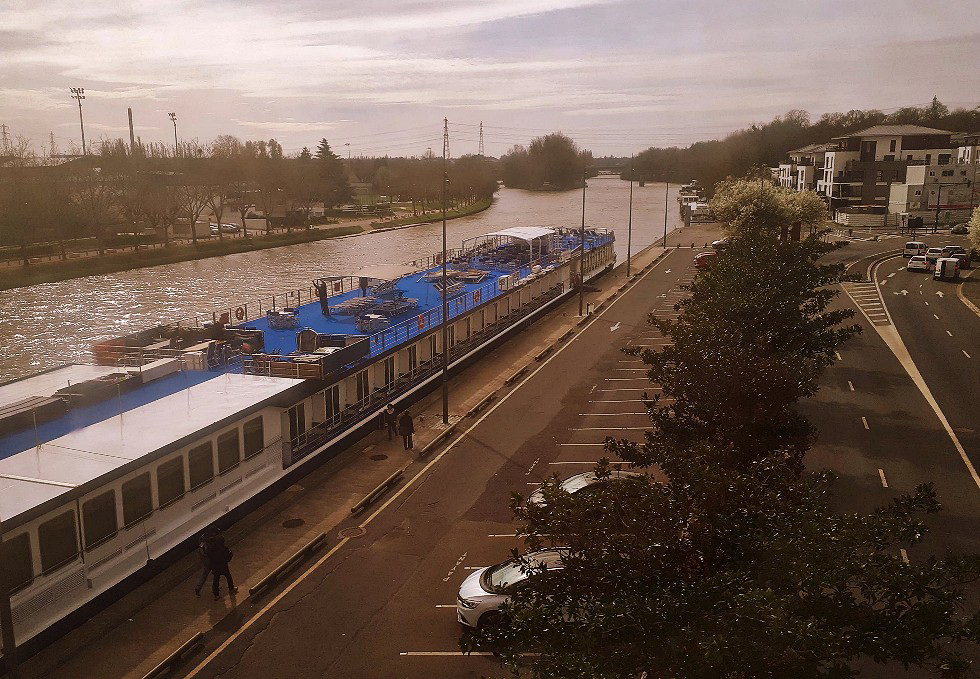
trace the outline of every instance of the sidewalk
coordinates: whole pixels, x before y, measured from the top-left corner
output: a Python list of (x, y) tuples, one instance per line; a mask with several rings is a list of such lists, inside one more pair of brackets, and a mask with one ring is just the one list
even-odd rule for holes
[[(223, 636), (256, 610), (246, 590), (320, 533), (328, 534), (319, 554), (335, 544), (341, 529), (357, 526), (349, 509), (398, 469), (411, 465), (406, 475), (414, 474), (422, 465), (414, 455), (445, 430), (441, 415), (441, 393), (438, 388), (411, 408), (416, 424), (415, 451), (404, 451), (400, 436), (389, 442), (384, 431), (374, 431), (353, 446), (311, 471), (308, 475), (237, 522), (224, 534), (235, 556), (230, 566), (240, 591), (237, 597), (212, 599), (209, 581), (199, 598), (193, 592), (200, 570), (199, 555), (191, 553), (22, 664), (22, 677), (61, 679), (141, 677), (198, 631)], [(457, 422), (487, 395), (504, 387), (503, 381), (523, 366), (535, 364), (534, 356), (553, 344), (578, 322), (578, 297), (573, 297), (450, 380), (450, 424)], [(594, 307), (612, 295), (626, 282), (624, 260), (611, 272), (594, 283), (600, 290), (585, 294), (586, 303)], [(697, 247), (718, 237), (721, 232), (698, 226), (672, 233), (668, 240), (695, 238)], [(665, 252), (661, 247), (652, 246), (632, 257), (633, 276)], [(293, 576), (286, 575), (282, 582), (288, 583)]]

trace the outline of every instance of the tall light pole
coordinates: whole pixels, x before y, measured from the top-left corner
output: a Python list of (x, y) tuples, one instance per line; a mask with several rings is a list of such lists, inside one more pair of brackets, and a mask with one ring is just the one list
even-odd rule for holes
[(175, 159), (179, 154), (179, 147), (177, 131), (177, 117), (175, 112), (169, 112), (168, 116), (171, 120), (173, 124), (174, 129), (175, 149)]
[(580, 234), (579, 284), (579, 317), (584, 316), (584, 277), (585, 255), (585, 215), (587, 179), (587, 166), (583, 166), (583, 172), (582, 177), (583, 181), (582, 194), (582, 214)]
[(448, 425), (449, 417), (448, 370), (449, 356), (449, 348), (447, 342), (449, 316), (448, 309), (447, 258), (447, 202), (448, 170), (448, 119), (444, 117), (443, 173), (442, 190), (442, 268), (441, 272), (442, 292), (442, 374), (443, 423)]
[(347, 149), (348, 161), (348, 169), (350, 166), (350, 162), (351, 158), (350, 151), (350, 143), (346, 143), (344, 144)]
[(633, 187), (634, 176), (633, 157), (631, 154), (630, 173), (629, 211), (628, 224), (627, 259), (627, 277), (631, 276), (631, 243), (632, 221)]
[(83, 155), (87, 155), (86, 142), (85, 142), (83, 118), (82, 111), (82, 102), (85, 98), (84, 92), (84, 88), (74, 88), (70, 88), (72, 98), (77, 100), (79, 111), (82, 147)]

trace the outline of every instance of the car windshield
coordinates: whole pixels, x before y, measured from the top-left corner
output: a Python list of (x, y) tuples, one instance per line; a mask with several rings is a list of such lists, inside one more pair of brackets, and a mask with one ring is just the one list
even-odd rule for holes
[(562, 487), (566, 492), (573, 493), (583, 488), (596, 482), (594, 474), (590, 472), (588, 473), (578, 474), (568, 478), (562, 483)]
[[(528, 576), (524, 571), (520, 562), (511, 560), (486, 569), (481, 579), (484, 587), (487, 591), (502, 593), (514, 585), (525, 581)], [(539, 566), (545, 566), (550, 569), (560, 566), (561, 554), (557, 552), (542, 552), (530, 557), (530, 562)]]
[(922, 256), (913, 256), (910, 261), (917, 262), (924, 262), (926, 257)]

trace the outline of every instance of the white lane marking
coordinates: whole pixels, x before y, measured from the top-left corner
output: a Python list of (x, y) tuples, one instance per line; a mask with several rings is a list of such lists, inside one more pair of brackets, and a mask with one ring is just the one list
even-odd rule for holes
[(463, 568), (466, 570), (479, 570), (487, 567), (485, 566), (467, 566)]
[(854, 392), (855, 390), (853, 383), (849, 380), (848, 379), (847, 383), (850, 391)]
[(951, 337), (953, 336), (951, 332), (947, 330), (946, 331), (947, 335)]
[(646, 372), (649, 370), (645, 368), (628, 368), (630, 369), (617, 368), (616, 371), (625, 371), (629, 372), (630, 371), (635, 372), (637, 371)]
[(866, 418), (867, 417), (861, 416), (861, 420), (865, 429), (868, 430), (870, 429), (868, 422)]
[(925, 301), (925, 305), (928, 306), (929, 306), (929, 302), (927, 301)]
[(542, 485), (542, 482), (526, 482), (526, 485), (532, 485), (536, 486), (538, 485)]
[(885, 285), (888, 281), (886, 280), (888, 279), (879, 281), (879, 285)]
[(502, 538), (517, 537), (516, 533), (512, 534), (488, 534), (488, 537), (493, 538)]
[[(598, 461), (554, 461), (547, 464), (554, 465), (579, 464), (585, 464), (594, 465), (598, 464)], [(629, 462), (623, 461), (613, 461), (611, 460), (607, 463), (612, 464), (629, 464)]]
[(637, 378), (604, 378), (605, 381), (650, 381), (645, 377), (639, 377)]
[(640, 391), (640, 392), (657, 389), (656, 387), (650, 387), (649, 389), (639, 388), (622, 388), (604, 389), (600, 389), (596, 391), (603, 392), (631, 391)]
[(907, 552), (904, 548), (900, 548), (900, 555), (903, 563), (907, 565), (910, 563), (909, 560)]
[(969, 359), (971, 358), (971, 355), (967, 352), (965, 350), (961, 350), (964, 355)]
[(882, 487), (887, 488), (889, 487), (885, 476), (884, 470), (880, 467), (878, 470)]
[(890, 278), (894, 276), (895, 274), (894, 272), (890, 274), (886, 277)]
[(588, 443), (574, 443), (568, 442), (570, 443), (559, 443), (560, 446), (604, 446), (605, 444), (604, 442)]
[(480, 652), (476, 651), (464, 653), (460, 651), (410, 651), (408, 652), (400, 652), (399, 656), (414, 656), (437, 657), (457, 657), (464, 658), (472, 656), (486, 657), (493, 656), (493, 652)]
[(942, 291), (938, 291), (934, 294), (939, 297), (942, 298), (944, 297), (944, 293)]
[(646, 402), (642, 399), (628, 399), (624, 400), (590, 400), (589, 403), (623, 403)]
[(437, 608), (453, 608), (453, 609), (457, 608), (457, 604), (438, 604), (434, 606)]
[(646, 415), (649, 413), (645, 412), (634, 412), (612, 413), (579, 413), (579, 416), (619, 416), (642, 415)]
[(835, 351), (835, 356), (838, 361), (841, 361), (842, 359), (842, 358), (841, 354), (837, 351)]
[(939, 315), (934, 314), (934, 318), (937, 320), (940, 320), (938, 316)]
[[(528, 381), (582, 336), (580, 331), (567, 343), (563, 345), (499, 400), (485, 411), (483, 415), (455, 438), (439, 453), (432, 458), (417, 474), (404, 484), (371, 514), (362, 521), (359, 527), (364, 528), (389, 506), (399, 498), (420, 479), (474, 429), (499, 408)], [(196, 676), (258, 620), (282, 600), (352, 539), (344, 537), (319, 559), (300, 574), (281, 592), (243, 623), (222, 643), (187, 674), (185, 679), (191, 679)], [(606, 308), (599, 312), (582, 329), (586, 330), (624, 297), (620, 296), (610, 302)], [(665, 257), (643, 274), (631, 285), (630, 289), (650, 275), (667, 258)]]
[(638, 430), (646, 430), (646, 427), (587, 427), (585, 428), (569, 428), (569, 431), (605, 431)]
[(614, 332), (620, 328), (621, 326), (621, 322), (617, 322), (616, 324), (610, 327), (610, 332)]

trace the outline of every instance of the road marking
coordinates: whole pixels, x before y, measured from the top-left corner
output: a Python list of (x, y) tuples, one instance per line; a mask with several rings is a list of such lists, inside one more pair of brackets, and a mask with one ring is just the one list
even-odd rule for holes
[(867, 417), (861, 416), (861, 420), (865, 429), (868, 430), (870, 429), (868, 422), (866, 418)]
[(646, 430), (646, 427), (588, 427), (586, 428), (569, 428), (569, 431), (610, 431), (633, 430)]
[(947, 330), (946, 331), (947, 335), (951, 337), (953, 336), (951, 332)]
[(596, 391), (603, 392), (631, 391), (639, 391), (641, 392), (656, 389), (655, 387), (651, 387), (647, 389), (641, 388), (624, 388), (602, 389)]
[(886, 277), (890, 278), (896, 275), (895, 274), (894, 272), (890, 274)]
[(458, 606), (455, 604), (438, 604), (434, 606), (437, 608), (455, 608)]
[(488, 537), (493, 538), (502, 538), (517, 537), (516, 533), (512, 534), (489, 534)]
[[(554, 465), (579, 464), (585, 464), (594, 465), (598, 464), (598, 461), (554, 461), (547, 464)], [(630, 464), (626, 461), (613, 461), (611, 460), (607, 463), (612, 464)]]
[(648, 381), (648, 378), (644, 377), (639, 378), (604, 378), (605, 381)]
[(934, 318), (937, 320), (940, 320), (938, 316), (939, 315), (934, 314)]
[(854, 392), (855, 390), (855, 389), (852, 382), (849, 379), (847, 382), (850, 391)]
[(463, 568), (466, 570), (479, 570), (487, 567), (485, 566), (467, 566)]
[(590, 400), (589, 403), (625, 403), (642, 402), (646, 402), (642, 399), (628, 399), (626, 400)]
[(637, 368), (629, 369), (617, 368), (616, 371), (631, 371), (635, 372), (637, 371), (646, 372), (649, 370), (645, 368)]
[(929, 306), (929, 302), (927, 301), (925, 301), (925, 305), (928, 306)]
[(559, 443), (560, 446), (603, 446), (606, 444), (603, 442), (598, 442), (594, 443)]
[(944, 297), (944, 293), (942, 291), (938, 291), (934, 294), (939, 297), (942, 298)]
[(882, 486), (882, 487), (887, 488), (889, 487), (886, 479), (885, 474), (883, 469), (879, 468), (878, 470)]
[(964, 355), (969, 359), (971, 358), (971, 355), (967, 352), (965, 350), (961, 350)]
[[(362, 521), (359, 527), (364, 528), (376, 517), (427, 474), (429, 470), (447, 454), (474, 429), (499, 408), (528, 381), (582, 336), (580, 331), (567, 343), (560, 347), (504, 396), (484, 412), (484, 414), (455, 438), (373, 512)], [(191, 679), (196, 676), (219, 655), (223, 652), (263, 616), (282, 600), (352, 539), (344, 537), (318, 560), (297, 576), (295, 580), (246, 620), (222, 643), (187, 674), (185, 679)], [(609, 302), (607, 307), (598, 313), (582, 329), (586, 330), (624, 297), (620, 296)], [(630, 286), (630, 290), (656, 270), (661, 262), (666, 261), (666, 257), (653, 265), (649, 271), (643, 274)]]
[(646, 415), (649, 413), (645, 412), (634, 412), (612, 413), (580, 413), (579, 416), (617, 416), (640, 415)]
[(842, 359), (842, 358), (841, 354), (837, 351), (835, 351), (835, 356), (838, 361), (841, 361)]
[(904, 548), (900, 548), (900, 555), (903, 563), (907, 565), (910, 563), (909, 560), (907, 552)]
[(493, 656), (493, 652), (478, 652), (476, 651), (464, 653), (460, 651), (417, 651), (413, 652), (400, 652), (399, 656), (415, 656), (438, 657), (457, 657), (464, 658), (472, 656), (486, 657)]
[(448, 582), (451, 578), (457, 569), (462, 563), (465, 559), (468, 553), (464, 552), (461, 557), (458, 558), (456, 562), (451, 568), (447, 574), (447, 576), (443, 578), (443, 582)]

